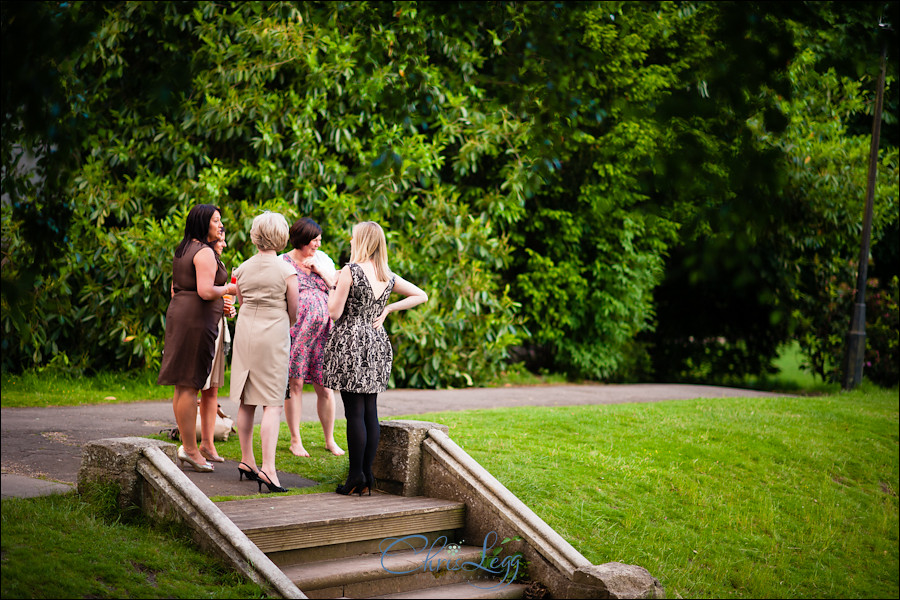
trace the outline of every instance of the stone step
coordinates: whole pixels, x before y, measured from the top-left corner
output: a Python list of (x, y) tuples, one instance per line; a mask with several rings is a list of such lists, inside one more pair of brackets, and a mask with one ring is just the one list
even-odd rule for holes
[[(354, 542), (333, 544), (322, 546), (267, 553), (268, 557), (280, 568), (296, 564), (359, 556), (367, 554), (380, 554), (384, 538)], [(428, 541), (420, 545), (430, 545), (436, 542), (442, 535), (445, 539), (452, 540), (457, 539), (460, 531), (455, 530), (441, 530), (417, 534)]]
[[(476, 567), (482, 562), (482, 549), (474, 546), (454, 545), (452, 553), (447, 550), (447, 540), (440, 540), (434, 545), (421, 545), (422, 540), (403, 539), (392, 547), (385, 546), (387, 553), (374, 553), (332, 560), (317, 561), (281, 567), (285, 574), (310, 598), (366, 597), (429, 588), (450, 583), (463, 582), (477, 578), (485, 572)], [(411, 544), (419, 549), (407, 549)]]
[(345, 496), (329, 493), (268, 497), (220, 502), (216, 506), (266, 554), (298, 549), (382, 539), (437, 531), (461, 529), (465, 523), (465, 503), (422, 497), (402, 497), (375, 492), (370, 496)]
[(497, 582), (485, 582), (477, 585), (484, 585), (489, 587), (477, 587), (475, 582), (467, 582), (463, 583), (455, 583), (431, 588), (374, 596), (365, 596), (372, 600), (387, 599), (417, 599), (421, 600), (438, 599), (454, 599), (465, 600), (488, 599), (522, 598), (529, 585), (516, 583), (508, 584)]

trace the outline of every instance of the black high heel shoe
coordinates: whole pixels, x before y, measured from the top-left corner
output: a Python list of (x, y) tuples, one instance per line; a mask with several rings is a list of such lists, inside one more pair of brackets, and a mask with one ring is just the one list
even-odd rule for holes
[[(289, 491), (288, 489), (274, 484), (271, 482), (271, 478), (263, 471), (259, 469), (257, 476), (257, 481), (259, 485), (259, 491), (261, 492), (262, 485), (265, 484), (268, 489), (268, 493), (281, 493)], [(263, 474), (269, 480), (267, 481), (262, 478)]]
[(365, 493), (371, 494), (371, 489), (366, 479), (364, 478), (360, 480), (351, 482), (348, 477), (348, 481), (343, 485), (337, 486), (336, 493), (343, 495), (350, 495), (356, 493), (359, 497)]
[[(239, 481), (242, 481), (244, 476), (250, 481), (259, 481), (258, 472), (252, 470), (246, 463), (240, 462), (238, 467), (239, 475)], [(245, 470), (241, 468), (240, 465), (247, 467), (249, 468)]]

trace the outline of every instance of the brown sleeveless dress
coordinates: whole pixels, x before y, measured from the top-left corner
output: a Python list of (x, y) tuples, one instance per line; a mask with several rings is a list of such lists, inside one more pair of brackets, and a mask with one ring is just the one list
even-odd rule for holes
[[(197, 278), (193, 260), (197, 252), (208, 246), (192, 239), (181, 258), (173, 258), (173, 277), (174, 295), (170, 302), (166, 315), (164, 350), (157, 384), (163, 385), (179, 385), (201, 389), (209, 376), (213, 361), (218, 330), (218, 321), (223, 314), (224, 302), (221, 298), (208, 301), (201, 298), (197, 291)], [(215, 285), (225, 285), (228, 274), (224, 264), (217, 260), (218, 266), (214, 281)]]

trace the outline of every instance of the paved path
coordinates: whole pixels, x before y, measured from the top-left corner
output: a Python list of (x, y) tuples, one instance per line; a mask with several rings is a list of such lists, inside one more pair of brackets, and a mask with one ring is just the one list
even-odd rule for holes
[[(81, 460), (81, 448), (87, 442), (106, 438), (150, 435), (175, 426), (171, 400), (137, 403), (45, 408), (0, 408), (0, 445), (2, 449), (2, 497), (24, 497), (69, 491), (76, 482)], [(565, 385), (443, 390), (391, 390), (379, 395), (379, 417), (392, 417), (441, 411), (528, 406), (565, 406), (595, 404), (633, 403), (702, 398), (773, 396), (777, 394), (732, 388), (690, 385), (638, 384), (634, 385)], [(207, 495), (225, 495), (254, 492), (246, 481), (236, 488), (236, 464), (230, 461), (218, 466), (214, 475), (185, 472)], [(303, 399), (303, 421), (316, 421), (315, 394), (306, 392)], [(313, 484), (297, 475), (278, 473), (283, 486), (299, 486)], [(233, 416), (237, 414), (237, 403), (228, 398), (220, 398), (223, 411)], [(336, 418), (344, 419), (340, 395), (336, 394)], [(308, 450), (316, 446), (314, 437), (304, 443)], [(262, 411), (256, 411), (258, 421)]]

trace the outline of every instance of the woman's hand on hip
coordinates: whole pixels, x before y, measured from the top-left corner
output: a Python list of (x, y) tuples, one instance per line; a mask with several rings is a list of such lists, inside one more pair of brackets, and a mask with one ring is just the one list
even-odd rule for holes
[(381, 314), (377, 317), (373, 323), (373, 327), (377, 329), (378, 328), (382, 327), (387, 317), (390, 312), (386, 306)]

